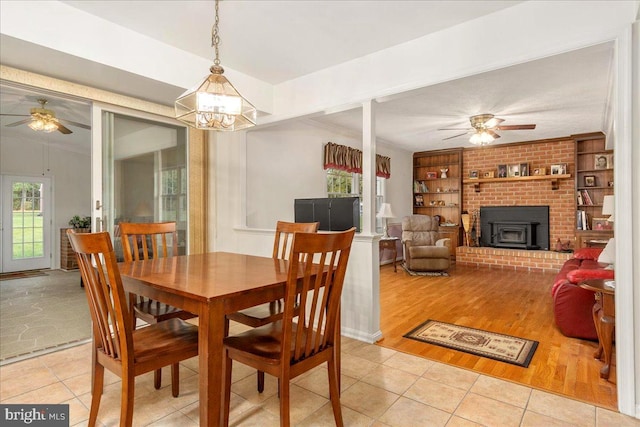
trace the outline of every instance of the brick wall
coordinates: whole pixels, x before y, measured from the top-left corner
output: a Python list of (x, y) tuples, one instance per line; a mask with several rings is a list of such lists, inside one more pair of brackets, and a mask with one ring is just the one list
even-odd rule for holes
[(480, 192), (475, 192), (473, 184), (463, 184), (463, 204), (462, 209), (471, 212), (483, 206), (529, 206), (548, 205), (550, 209), (550, 242), (552, 249), (558, 237), (564, 242), (568, 240), (574, 245), (575, 205), (574, 201), (575, 151), (574, 141), (570, 138), (561, 138), (552, 140), (491, 146), (463, 150), (463, 178), (468, 177), (471, 170), (478, 170), (481, 179), (486, 171), (494, 171), (497, 177), (497, 164), (529, 163), (530, 175), (535, 168), (546, 167), (546, 173), (550, 175), (550, 164), (567, 163), (567, 173), (573, 176), (569, 179), (559, 180), (559, 189), (553, 191), (549, 180), (499, 182), (489, 182), (480, 184)]
[(456, 249), (456, 263), (478, 267), (486, 267), (497, 268), (507, 270), (523, 270), (543, 272), (557, 272), (562, 266), (573, 254), (567, 253), (562, 253), (550, 251), (534, 251), (481, 247), (469, 247), (463, 246)]

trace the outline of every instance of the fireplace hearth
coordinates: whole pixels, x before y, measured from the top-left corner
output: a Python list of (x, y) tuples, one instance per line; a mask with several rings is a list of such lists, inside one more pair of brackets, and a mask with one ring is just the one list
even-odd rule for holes
[(549, 232), (549, 206), (489, 206), (480, 208), (480, 222), (481, 228), (480, 245), (492, 247), (533, 250), (549, 250), (550, 243)]

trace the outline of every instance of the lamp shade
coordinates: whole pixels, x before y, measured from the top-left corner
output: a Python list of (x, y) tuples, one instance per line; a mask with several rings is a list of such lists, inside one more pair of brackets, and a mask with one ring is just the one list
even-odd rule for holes
[(603, 199), (602, 214), (603, 215), (610, 215), (610, 217), (608, 221), (613, 222), (613, 217), (615, 212), (614, 201), (614, 196), (612, 195), (605, 195)]
[(378, 218), (394, 218), (395, 216), (392, 211), (391, 206), (389, 203), (382, 203), (381, 207), (379, 211), (376, 216)]
[(229, 81), (222, 75), (223, 71), (222, 67), (211, 66), (211, 75), (205, 77), (200, 84), (182, 94), (175, 103), (176, 118), (195, 128), (222, 131), (233, 131), (255, 126), (257, 113), (254, 106), (241, 96)]

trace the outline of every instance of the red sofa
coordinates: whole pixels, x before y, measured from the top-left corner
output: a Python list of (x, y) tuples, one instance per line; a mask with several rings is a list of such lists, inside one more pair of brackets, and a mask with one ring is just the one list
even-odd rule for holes
[(598, 340), (592, 314), (592, 310), (594, 303), (594, 292), (579, 287), (578, 285), (581, 281), (593, 278), (614, 279), (614, 271), (606, 269), (607, 264), (598, 263), (597, 259), (602, 251), (602, 248), (584, 248), (576, 251), (571, 259), (567, 260), (555, 278), (551, 293), (553, 300), (555, 324), (565, 336), (591, 340)]

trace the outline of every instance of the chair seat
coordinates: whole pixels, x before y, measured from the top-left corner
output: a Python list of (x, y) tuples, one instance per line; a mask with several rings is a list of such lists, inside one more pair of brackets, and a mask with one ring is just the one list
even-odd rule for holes
[(176, 318), (186, 320), (196, 317), (198, 317), (194, 314), (157, 301), (147, 299), (134, 305), (133, 308), (135, 312), (135, 316), (149, 323), (155, 323)]
[(198, 328), (180, 319), (169, 319), (169, 320), (150, 325), (133, 331), (134, 353), (134, 361), (137, 363), (142, 363), (162, 357), (163, 358), (173, 359), (174, 353), (179, 354), (186, 358), (197, 356), (198, 352)]
[[(277, 300), (235, 312), (227, 315), (228, 320), (232, 320), (250, 327), (255, 328), (263, 326), (276, 321), (282, 318), (282, 311), (285, 303), (281, 300)], [(297, 306), (294, 313), (294, 317), (297, 313)]]
[[(225, 347), (238, 350), (242, 352), (249, 353), (265, 361), (270, 361), (274, 364), (279, 363), (281, 353), (283, 332), (282, 334), (282, 321), (278, 320), (267, 325), (248, 330), (242, 333), (224, 338), (223, 343)], [(298, 331), (295, 322), (292, 329), (294, 337)], [(292, 352), (295, 348), (295, 342), (291, 342), (291, 348)], [(312, 340), (315, 340), (316, 334), (314, 330)], [(302, 338), (302, 342), (307, 339), (306, 334)], [(319, 340), (322, 341), (322, 336)]]

